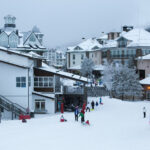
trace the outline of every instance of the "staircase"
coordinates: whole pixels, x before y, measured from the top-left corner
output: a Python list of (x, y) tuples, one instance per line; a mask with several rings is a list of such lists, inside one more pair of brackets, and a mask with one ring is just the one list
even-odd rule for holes
[(25, 116), (26, 112), (26, 109), (21, 106), (17, 104), (12, 102), (6, 98), (4, 96), (0, 95), (0, 108), (2, 108), (8, 111), (12, 112), (12, 114), (16, 114), (14, 115), (19, 116), (20, 114), (24, 114)]

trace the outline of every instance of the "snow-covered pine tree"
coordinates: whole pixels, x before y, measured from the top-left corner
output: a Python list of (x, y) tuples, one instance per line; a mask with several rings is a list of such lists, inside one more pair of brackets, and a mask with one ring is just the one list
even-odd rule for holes
[(143, 88), (139, 82), (139, 78), (138, 73), (137, 75), (135, 69), (131, 68), (128, 68), (127, 75), (128, 73), (128, 78), (126, 88), (127, 89), (125, 95), (127, 95), (127, 96), (132, 98), (133, 101), (136, 97), (138, 99), (142, 97), (143, 95)]
[(86, 77), (91, 78), (92, 77), (92, 73), (94, 65), (93, 61), (91, 59), (85, 58), (82, 63), (81, 68), (81, 74)]
[(103, 74), (102, 80), (104, 84), (109, 92), (109, 95), (112, 96), (112, 90), (113, 78), (115, 66), (114, 68), (113, 64), (108, 64), (110, 63), (106, 62), (104, 64), (104, 70), (102, 74)]
[(129, 68), (126, 66), (120, 66), (116, 68), (115, 69), (113, 78), (112, 89), (114, 93), (114, 96), (122, 99), (122, 100), (126, 99), (130, 99), (134, 100), (136, 97), (137, 99), (142, 97), (142, 91), (143, 89), (139, 82), (138, 75), (136, 74), (135, 69), (131, 68)]
[(139, 82), (138, 75), (136, 73), (135, 69), (131, 68), (129, 68), (126, 66), (120, 65), (116, 66), (111, 64), (107, 64), (105, 67), (103, 74), (103, 81), (107, 88), (111, 95), (112, 93), (113, 97), (121, 98), (122, 100), (126, 99), (130, 99), (134, 100), (136, 97), (136, 99), (141, 98), (143, 93), (143, 89)]

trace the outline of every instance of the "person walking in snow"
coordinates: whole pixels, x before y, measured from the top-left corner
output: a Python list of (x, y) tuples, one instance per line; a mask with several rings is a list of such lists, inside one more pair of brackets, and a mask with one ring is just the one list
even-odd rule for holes
[(102, 104), (102, 98), (100, 97), (99, 103)]
[(78, 117), (79, 111), (78, 106), (76, 106), (74, 114), (75, 114), (75, 121), (78, 121)]
[(94, 109), (95, 104), (93, 100), (91, 103), (91, 104), (93, 111)]
[(86, 113), (88, 109), (89, 113), (90, 111), (90, 105), (88, 101), (88, 104), (86, 106)]
[(146, 118), (146, 109), (147, 108), (143, 107), (143, 118)]
[(84, 110), (81, 110), (79, 117), (81, 117), (81, 123), (84, 123), (85, 119), (84, 121), (84, 114), (85, 114)]
[(96, 106), (98, 106), (98, 102), (96, 102)]

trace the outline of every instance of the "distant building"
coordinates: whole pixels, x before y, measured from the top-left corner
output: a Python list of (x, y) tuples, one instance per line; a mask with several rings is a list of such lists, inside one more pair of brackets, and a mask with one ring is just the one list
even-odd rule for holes
[(46, 49), (43, 45), (43, 38), (44, 34), (40, 32), (40, 31), (35, 25), (31, 31), (23, 32), (17, 29), (16, 26), (16, 22), (15, 24), (16, 18), (14, 16), (8, 15), (4, 17), (5, 22), (4, 27), (0, 29), (0, 46), (7, 48), (8, 50), (10, 49), (24, 52), (28, 52), (32, 51), (37, 53), (41, 55), (46, 51)]
[(123, 31), (118, 38), (117, 38), (113, 40), (110, 40), (106, 43), (108, 44), (103, 45), (102, 49), (102, 53), (103, 63), (106, 59), (109, 62), (120, 63), (124, 64), (128, 64), (129, 59), (132, 57), (132, 58), (136, 58), (140, 56), (145, 55), (150, 53), (150, 33), (143, 29), (138, 28), (132, 29), (131, 27), (131, 30), (127, 32)]
[(47, 59), (48, 64), (51, 66), (53, 66), (57, 68), (63, 68), (66, 62), (66, 60), (65, 53), (63, 51), (55, 49), (49, 49), (44, 55)]
[(150, 76), (150, 54), (140, 57), (137, 58), (137, 68), (139, 75), (140, 79), (143, 79)]
[(80, 71), (81, 67), (83, 61), (86, 57), (90, 59), (94, 62), (94, 65), (101, 65), (102, 62), (101, 57), (101, 50), (102, 46), (96, 38), (92, 38), (90, 39), (84, 40), (83, 42), (77, 45), (72, 47), (68, 47), (67, 50), (67, 69), (72, 72), (76, 72)]

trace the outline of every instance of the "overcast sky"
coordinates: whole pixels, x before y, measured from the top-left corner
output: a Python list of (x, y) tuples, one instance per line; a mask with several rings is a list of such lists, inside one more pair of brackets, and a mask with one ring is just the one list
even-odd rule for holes
[(72, 45), (75, 43), (80, 41), (82, 37), (88, 38), (93, 37), (97, 37), (103, 32), (116, 31), (120, 31), (121, 25), (129, 25), (142, 26), (146, 24), (150, 24), (150, 0), (90, 0), (0, 0), (1, 4), (0, 15), (0, 26), (3, 26), (4, 22), (3, 17), (8, 14), (14, 15), (17, 18), (16, 23), (18, 28), (23, 31), (31, 30), (34, 25), (37, 25), (40, 29), (45, 35), (44, 37), (45, 45), (51, 47), (63, 46)]

